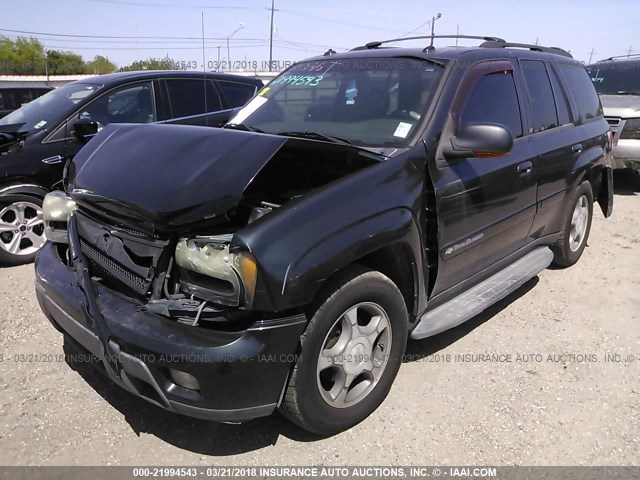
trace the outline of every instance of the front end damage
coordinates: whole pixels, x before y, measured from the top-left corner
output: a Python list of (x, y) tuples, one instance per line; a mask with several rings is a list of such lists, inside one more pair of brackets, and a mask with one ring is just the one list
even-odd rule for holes
[(45, 201), (45, 224), (48, 241), (36, 261), (36, 289), (40, 306), (52, 323), (97, 358), (113, 382), (153, 403), (182, 414), (223, 421), (234, 421), (271, 414), (281, 399), (306, 320), (301, 307), (274, 312), (255, 299), (256, 292), (264, 296), (264, 274), (250, 248), (233, 241), (236, 234), (248, 226), (295, 208), (311, 192), (381, 161), (376, 155), (346, 146), (249, 133), (193, 127), (151, 126), (108, 126), (76, 157), (69, 170), (70, 194), (54, 193)]

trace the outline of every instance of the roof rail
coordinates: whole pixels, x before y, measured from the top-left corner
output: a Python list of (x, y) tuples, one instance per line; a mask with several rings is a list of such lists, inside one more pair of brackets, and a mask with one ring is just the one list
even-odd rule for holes
[(384, 44), (402, 41), (407, 41), (421, 39), (429, 39), (433, 38), (437, 39), (441, 38), (454, 39), (469, 39), (482, 40), (485, 42), (504, 42), (504, 40), (498, 37), (482, 36), (458, 35), (437, 35), (433, 36), (422, 36), (406, 37), (370, 42), (362, 46), (354, 48), (351, 51), (374, 49), (378, 48)]
[(542, 52), (555, 54), (571, 58), (574, 58), (570, 53), (563, 49), (556, 47), (546, 47), (538, 45), (521, 43), (517, 43), (507, 42), (503, 40), (498, 40), (496, 41), (487, 41), (480, 45), (480, 47), (485, 48), (521, 48), (528, 49), (532, 51)]
[(640, 57), (640, 54), (629, 54), (627, 55), (614, 56), (601, 60), (600, 59), (597, 63), (613, 60), (618, 59), (622, 59), (634, 57)]

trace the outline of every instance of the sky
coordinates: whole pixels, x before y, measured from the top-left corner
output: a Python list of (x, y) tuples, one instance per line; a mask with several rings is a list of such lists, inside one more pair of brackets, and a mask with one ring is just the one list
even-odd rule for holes
[[(324, 53), (329, 48), (341, 51), (372, 41), (403, 36), (430, 35), (430, 19), (438, 13), (442, 15), (435, 23), (435, 34), (460, 34), (497, 36), (510, 41), (560, 47), (571, 51), (574, 57), (585, 62), (631, 53), (640, 53), (640, 38), (637, 23), (640, 18), (640, 0), (610, 0), (606, 2), (589, 0), (484, 0), (399, 0), (324, 0), (317, 2), (298, 0), (275, 0), (273, 60), (279, 65)], [(202, 21), (204, 15), (205, 64), (212, 70), (230, 60), (235, 67), (263, 70), (269, 57), (270, 14), (271, 0), (1, 0), (0, 34), (14, 39), (17, 35), (38, 37), (47, 48), (72, 51), (89, 60), (100, 53), (120, 66), (152, 57), (168, 57), (198, 69), (203, 68)], [(452, 45), (456, 40), (439, 40), (435, 45)], [(422, 42), (406, 42), (407, 46), (426, 45)], [(460, 45), (478, 44), (474, 41), (461, 41)]]

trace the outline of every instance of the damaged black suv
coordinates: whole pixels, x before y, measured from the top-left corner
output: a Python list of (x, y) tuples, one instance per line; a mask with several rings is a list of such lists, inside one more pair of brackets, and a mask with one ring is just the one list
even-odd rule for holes
[(42, 310), (71, 343), (94, 354), (113, 382), (155, 404), (178, 413), (220, 421), (237, 421), (271, 414), (277, 409), (301, 427), (320, 434), (336, 433), (363, 420), (383, 402), (399, 369), (408, 337), (420, 340), (460, 324), (513, 291), (552, 263), (564, 267), (576, 263), (586, 246), (595, 200), (609, 217), (613, 200), (608, 130), (597, 95), (584, 68), (562, 49), (508, 43), (499, 38), (469, 37), (484, 40), (479, 47), (381, 48), (381, 41), (340, 54), (331, 53), (296, 64), (265, 87), (223, 129), (164, 125), (109, 125), (75, 157), (68, 171), (68, 191), (50, 193), (43, 202), (47, 241), (36, 261), (36, 290)]

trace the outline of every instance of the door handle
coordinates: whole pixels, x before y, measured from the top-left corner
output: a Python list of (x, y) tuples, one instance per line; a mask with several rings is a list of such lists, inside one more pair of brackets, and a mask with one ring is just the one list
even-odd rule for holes
[(524, 176), (529, 175), (532, 171), (533, 170), (533, 166), (532, 162), (528, 161), (522, 163), (517, 166), (517, 170), (520, 176)]
[(582, 144), (577, 144), (573, 146), (572, 147), (572, 152), (575, 153), (582, 153), (583, 148)]

